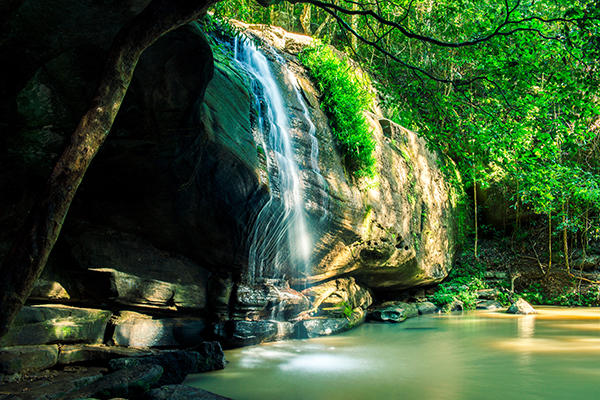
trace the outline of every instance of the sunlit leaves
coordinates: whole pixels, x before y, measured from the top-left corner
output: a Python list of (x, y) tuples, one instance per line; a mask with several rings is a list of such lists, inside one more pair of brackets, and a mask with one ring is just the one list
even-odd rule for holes
[(342, 59), (331, 50), (327, 45), (319, 44), (304, 50), (300, 55), (300, 60), (307, 67), (322, 93), (322, 104), (324, 109), (330, 115), (332, 128), (337, 137), (346, 156), (347, 163), (355, 176), (372, 178), (376, 175), (375, 142), (373, 138), (363, 112), (369, 109), (372, 101), (372, 96), (368, 89), (369, 81), (348, 64), (347, 60)]

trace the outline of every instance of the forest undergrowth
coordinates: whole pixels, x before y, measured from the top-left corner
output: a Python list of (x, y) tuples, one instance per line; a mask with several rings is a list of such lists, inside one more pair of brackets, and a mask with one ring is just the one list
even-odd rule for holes
[(600, 265), (596, 264), (600, 247), (600, 243), (595, 243), (588, 247), (588, 254), (576, 248), (568, 254), (572, 261), (568, 269), (564, 258), (564, 253), (560, 251), (553, 252), (551, 264), (547, 247), (548, 239), (547, 221), (541, 220), (531, 226), (509, 235), (503, 235), (496, 231), (488, 233), (478, 240), (477, 256), (474, 250), (474, 239), (472, 235), (459, 254), (453, 269), (430, 298), (439, 307), (457, 300), (463, 302), (466, 309), (474, 309), (478, 290), (487, 289), (499, 289), (498, 301), (505, 307), (520, 297), (534, 305), (552, 305), (572, 307), (585, 306), (600, 307)]

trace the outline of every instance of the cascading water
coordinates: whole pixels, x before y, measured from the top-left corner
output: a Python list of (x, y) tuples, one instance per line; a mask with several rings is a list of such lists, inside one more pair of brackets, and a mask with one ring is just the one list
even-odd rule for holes
[[(251, 78), (257, 114), (256, 122), (258, 133), (255, 138), (259, 146), (264, 150), (269, 177), (270, 197), (256, 219), (250, 238), (249, 271), (249, 279), (252, 284), (266, 278), (284, 279), (285, 271), (293, 270), (300, 276), (308, 274), (308, 266), (312, 247), (305, 217), (299, 170), (292, 145), (290, 127), (281, 91), (265, 57), (250, 40), (235, 40), (235, 59)], [(318, 153), (316, 139), (312, 139), (312, 151), (311, 168), (318, 172), (316, 157)], [(314, 138), (314, 126), (308, 115), (308, 109), (302, 100), (305, 116), (312, 130), (309, 135)], [(302, 101), (299, 91), (296, 86), (298, 97)]]

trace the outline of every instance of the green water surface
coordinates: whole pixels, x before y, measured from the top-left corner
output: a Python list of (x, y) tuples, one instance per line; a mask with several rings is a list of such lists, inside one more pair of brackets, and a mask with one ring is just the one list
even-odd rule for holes
[(314, 339), (281, 342), (226, 351), (228, 363), (225, 370), (189, 376), (185, 384), (202, 388), (238, 400), (251, 399), (306, 400), (401, 399), (437, 400), (452, 399), (540, 399), (600, 399), (600, 309), (569, 309), (544, 307), (537, 316), (511, 316), (501, 312), (475, 311), (461, 314), (420, 316), (400, 324), (367, 323), (347, 333)]

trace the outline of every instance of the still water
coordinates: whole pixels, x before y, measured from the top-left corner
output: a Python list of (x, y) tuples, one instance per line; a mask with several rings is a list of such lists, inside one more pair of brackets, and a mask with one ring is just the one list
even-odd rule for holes
[(436, 400), (447, 399), (600, 399), (600, 309), (549, 308), (538, 308), (541, 314), (534, 316), (513, 316), (500, 312), (479, 311), (448, 315), (429, 315), (407, 320), (401, 324), (367, 323), (347, 333), (315, 339), (280, 342), (226, 351), (228, 363), (225, 370), (189, 376), (185, 383), (238, 400), (251, 399), (305, 400), (402, 399)]

